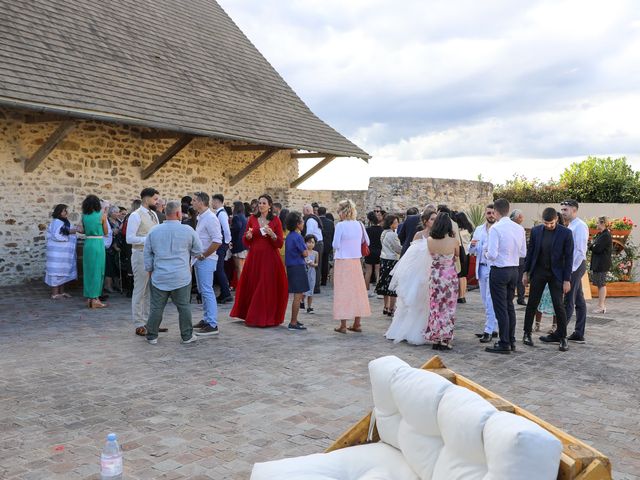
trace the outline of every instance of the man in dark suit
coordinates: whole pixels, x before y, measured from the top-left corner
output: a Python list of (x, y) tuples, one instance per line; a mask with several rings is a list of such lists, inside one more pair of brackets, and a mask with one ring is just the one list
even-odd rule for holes
[(318, 209), (319, 218), (322, 224), (322, 227), (324, 239), (324, 247), (321, 259), (321, 277), (320, 286), (326, 286), (329, 272), (329, 262), (330, 256), (333, 250), (332, 246), (335, 230), (335, 226), (333, 221), (326, 217), (326, 207), (319, 206)]
[(523, 276), (524, 285), (530, 284), (529, 298), (525, 315), (523, 344), (533, 346), (531, 335), (535, 314), (546, 284), (548, 285), (557, 321), (557, 330), (553, 333), (539, 338), (546, 343), (560, 343), (559, 351), (568, 351), (568, 344), (566, 336), (567, 324), (567, 317), (562, 295), (569, 292), (573, 260), (573, 237), (571, 231), (567, 228), (559, 224), (556, 209), (549, 207), (542, 212), (543, 225), (537, 225), (532, 229), (529, 246), (525, 261), (525, 272)]
[[(417, 231), (421, 230), (423, 226), (421, 222), (421, 214), (417, 213), (413, 215), (409, 215), (409, 211), (407, 211), (407, 216), (401, 227), (398, 230), (398, 237), (402, 245), (401, 256), (402, 257), (410, 246)], [(425, 208), (425, 210), (436, 210), (434, 205), (429, 204)]]

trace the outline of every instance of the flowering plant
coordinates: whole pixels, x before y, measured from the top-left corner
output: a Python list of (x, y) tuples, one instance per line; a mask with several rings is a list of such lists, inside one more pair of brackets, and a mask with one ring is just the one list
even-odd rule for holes
[[(636, 226), (632, 220), (628, 217), (625, 216), (621, 218), (616, 218), (610, 219), (608, 227), (613, 230), (617, 230), (630, 231)], [(596, 217), (586, 220), (588, 228), (592, 229), (596, 229), (598, 221)]]

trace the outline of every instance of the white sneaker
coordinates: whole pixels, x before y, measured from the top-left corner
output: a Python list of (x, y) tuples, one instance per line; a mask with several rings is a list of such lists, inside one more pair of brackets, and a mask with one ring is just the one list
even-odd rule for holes
[(156, 338), (154, 339), (147, 339), (147, 342), (152, 345), (156, 345), (158, 343), (158, 339)]
[(368, 292), (368, 298), (372, 298), (376, 297), (376, 294), (373, 292)]
[(197, 336), (194, 334), (192, 334), (192, 336), (190, 339), (186, 340), (181, 340), (181, 343), (184, 344), (188, 344), (193, 343), (197, 341)]

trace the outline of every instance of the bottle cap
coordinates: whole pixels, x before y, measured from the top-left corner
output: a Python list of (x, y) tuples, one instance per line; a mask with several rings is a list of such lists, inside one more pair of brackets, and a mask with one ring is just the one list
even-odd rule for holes
[(115, 441), (117, 439), (117, 435), (114, 433), (110, 433), (109, 435), (108, 433), (107, 440), (110, 441)]

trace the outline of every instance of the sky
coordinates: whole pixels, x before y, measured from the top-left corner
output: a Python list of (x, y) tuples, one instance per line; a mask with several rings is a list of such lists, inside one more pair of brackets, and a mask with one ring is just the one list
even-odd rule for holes
[[(500, 183), (517, 175), (541, 179), (558, 178), (566, 166), (589, 156), (624, 156), (640, 171), (640, 6), (636, 0), (526, 0), (348, 0), (218, 0), (230, 16), (314, 113), (373, 156), (368, 164), (358, 159), (336, 159), (300, 187), (312, 189), (367, 189), (369, 176), (411, 176), (484, 180)], [(318, 160), (302, 160), (300, 166), (301, 174)]]

